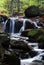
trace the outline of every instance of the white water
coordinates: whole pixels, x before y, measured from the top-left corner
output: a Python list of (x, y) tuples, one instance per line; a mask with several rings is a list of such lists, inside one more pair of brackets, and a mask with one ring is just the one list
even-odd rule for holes
[[(18, 19), (18, 17), (16, 18), (12, 17), (14, 18), (10, 18), (11, 22), (10, 20), (10, 33), (14, 33), (13, 34), (16, 32), (15, 29), (15, 22), (19, 22), (14, 20)], [(25, 20), (23, 18), (21, 22), (23, 22), (23, 24), (18, 33), (20, 33), (25, 30)]]
[[(25, 58), (27, 59), (20, 59), (20, 65), (42, 65), (43, 64), (39, 63), (39, 61), (43, 62), (42, 57), (43, 55), (44, 57), (44, 49), (38, 49), (38, 43), (32, 43), (25, 40), (29, 38), (22, 37), (20, 36), (21, 32), (20, 34), (16, 33), (17, 34), (11, 34), (11, 40), (18, 40), (16, 41), (23, 39), (23, 41), (27, 43), (29, 45), (33, 45), (34, 46), (33, 49), (34, 50), (38, 52), (38, 55), (32, 58), (27, 58), (29, 59)], [(37, 64), (35, 64), (37, 63), (32, 61), (34, 61), (38, 61)]]
[(22, 34), (20, 33), (14, 33), (16, 34), (11, 33), (10, 38), (12, 40), (18, 40), (16, 41), (20, 40), (19, 41), (23, 40), (23, 41), (28, 39), (28, 37), (24, 37), (20, 36)]
[(10, 32), (13, 33), (14, 33), (14, 31), (15, 19), (13, 19), (15, 18), (11, 19), (10, 26)]
[(25, 23), (26, 21), (24, 19), (23, 24), (23, 25), (20, 30), (19, 33), (25, 30)]
[(21, 65), (28, 65), (33, 64), (31, 65), (35, 64), (36, 65), (36, 62), (32, 62), (36, 60), (37, 61), (38, 61), (37, 65), (39, 64), (40, 65), (42, 64), (38, 62), (41, 61), (42, 63), (43, 59), (42, 61), (42, 56), (44, 56), (44, 53), (40, 53), (42, 54), (39, 54), (36, 56), (32, 58), (26, 59), (24, 59), (20, 60)]
[[(9, 33), (17, 33), (15, 32), (20, 33), (25, 30), (26, 23), (24, 22), (29, 21), (31, 24), (32, 22), (35, 26), (35, 27), (39, 28), (41, 27), (36, 24), (40, 21), (37, 20), (35, 21), (31, 21), (30, 19), (25, 19), (21, 18), (20, 21), (21, 22), (23, 22), (23, 24), (18, 32), (14, 30), (17, 29), (15, 27), (15, 23), (18, 22), (19, 18), (17, 17), (10, 17), (10, 29)], [(6, 21), (5, 25), (6, 27), (6, 23), (7, 23)], [(17, 21), (16, 22), (16, 20), (17, 20)], [(9, 21), (8, 20), (8, 22), (9, 22)]]
[[(14, 27), (15, 23), (15, 19), (17, 18), (10, 18), (12, 22), (10, 24), (10, 29), (11, 33), (10, 38), (12, 40), (18, 40), (16, 41), (21, 40), (22, 40), (27, 43), (29, 44), (27, 45), (32, 45), (35, 47), (33, 49), (38, 52), (40, 53), (40, 54), (32, 58), (25, 59), (21, 59), (20, 61), (21, 65), (30, 65), (30, 63), (31, 63), (35, 60), (41, 61), (42, 57), (43, 54), (44, 56), (44, 53), (41, 52), (44, 52), (44, 48), (43, 50), (39, 49), (38, 50), (38, 46), (37, 43), (33, 43), (35, 44), (29, 42), (29, 43), (25, 40), (29, 38), (25, 37), (27, 38), (23, 37), (20, 36), (21, 32), (25, 30), (25, 24), (26, 20), (23, 20), (23, 24), (18, 33), (14, 34), (14, 30), (15, 26)], [(35, 26), (38, 27), (36, 23), (34, 21)], [(12, 25), (12, 29), (11, 31), (11, 27)], [(5, 25), (6, 25), (6, 24), (5, 23)], [(34, 46), (34, 45), (35, 45), (36, 46)]]

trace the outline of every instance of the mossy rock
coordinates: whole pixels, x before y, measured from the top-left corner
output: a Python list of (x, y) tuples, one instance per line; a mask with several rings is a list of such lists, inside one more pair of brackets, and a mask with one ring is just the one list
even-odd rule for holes
[(29, 29), (24, 31), (23, 31), (21, 35), (22, 36), (29, 37), (29, 41), (31, 40), (34, 41), (32, 40), (39, 42), (39, 41), (44, 42), (44, 29)]
[(38, 38), (38, 42), (40, 42), (44, 43), (44, 34), (40, 35)]
[(40, 35), (37, 41), (38, 41), (38, 46), (40, 49), (44, 49), (44, 35), (43, 33), (41, 36)]
[(19, 49), (19, 51), (26, 52), (28, 52), (30, 50), (31, 52), (32, 48), (30, 45), (28, 48), (28, 46), (25, 42), (21, 41), (13, 41), (15, 42), (11, 44), (11, 48), (14, 49)]
[(0, 33), (0, 43), (5, 42), (3, 41), (9, 40), (9, 35), (5, 33)]
[(21, 35), (24, 36), (31, 36), (32, 37), (38, 33), (38, 29), (28, 29), (24, 31), (23, 31)]
[[(31, 57), (33, 57), (38, 54), (34, 51), (33, 50), (32, 46), (29, 45), (29, 46), (23, 41), (15, 41), (14, 44), (11, 44), (11, 48), (15, 50), (18, 55), (19, 56), (23, 59), (24, 58), (28, 58), (30, 56)], [(28, 54), (27, 55), (27, 53), (28, 53)]]

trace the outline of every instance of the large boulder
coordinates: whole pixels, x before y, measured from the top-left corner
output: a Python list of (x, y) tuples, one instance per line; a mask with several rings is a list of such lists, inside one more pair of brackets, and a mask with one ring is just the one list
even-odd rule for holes
[[(7, 49), (9, 48), (10, 40), (9, 35), (4, 33), (1, 33), (0, 36), (1, 40), (0, 38), (0, 43), (2, 47), (2, 48)], [(2, 42), (2, 40), (3, 40), (3, 41)]]
[(0, 33), (0, 43), (4, 42), (5, 41), (10, 40), (9, 37), (9, 35), (5, 33)]
[(29, 41), (34, 42), (38, 42), (39, 49), (40, 48), (44, 48), (43, 45), (44, 47), (44, 29), (30, 29), (32, 30), (29, 29), (24, 31), (23, 31), (21, 35), (22, 36), (30, 37), (29, 38), (28, 42)]
[(24, 31), (21, 33), (21, 36), (24, 36), (29, 37), (29, 41), (33, 42), (34, 41), (35, 42), (38, 35), (38, 29), (28, 29)]
[(38, 46), (40, 49), (44, 49), (44, 34), (43, 34), (39, 36), (38, 41)]
[[(4, 33), (0, 33), (0, 57), (1, 59), (5, 51), (3, 51), (5, 50), (3, 49), (8, 47), (7, 43), (8, 45), (10, 41), (9, 36), (8, 34)], [(5, 45), (6, 43), (6, 47)], [(4, 47), (4, 48), (3, 48), (3, 47)]]
[(20, 60), (16, 53), (12, 54), (9, 54), (11, 55), (5, 54), (4, 55), (4, 56), (2, 64), (4, 65), (8, 64), (6, 65), (20, 65)]
[(26, 21), (25, 24), (25, 29), (33, 29), (37, 27), (32, 23), (28, 21)]
[(15, 26), (14, 31), (16, 33), (18, 33), (23, 25), (23, 21), (20, 21), (16, 20), (15, 24), (14, 28)]
[(16, 53), (17, 53), (19, 57), (23, 59), (23, 58), (34, 57), (36, 54), (37, 56), (37, 52), (33, 51), (33, 49), (30, 45), (28, 46), (25, 42), (21, 41), (16, 41), (12, 44), (11, 45), (11, 49), (14, 49)]

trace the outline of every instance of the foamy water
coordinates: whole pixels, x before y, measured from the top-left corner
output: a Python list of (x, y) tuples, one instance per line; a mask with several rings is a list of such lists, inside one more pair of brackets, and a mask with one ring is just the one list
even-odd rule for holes
[[(29, 58), (29, 59), (23, 59), (23, 60), (20, 60), (21, 65), (30, 65), (31, 64), (31, 65), (36, 65), (36, 63), (37, 63), (37, 65), (41, 65), (43, 60), (42, 60), (42, 56), (44, 56), (44, 53), (38, 54), (38, 55), (32, 58)], [(33, 62), (33, 61), (36, 61), (36, 62)], [(38, 61), (38, 62), (37, 62)]]
[[(20, 65), (43, 65), (44, 60), (42, 60), (42, 58), (44, 55), (44, 49), (38, 49), (38, 43), (32, 43), (25, 40), (29, 38), (20, 36), (21, 32), (20, 34), (16, 33), (17, 34), (11, 34), (10, 38), (11, 36), (11, 40), (17, 40), (21, 39), (19, 40), (23, 39), (23, 41), (27, 44), (32, 46), (34, 48), (32, 49), (38, 52), (38, 55), (32, 58), (24, 59), (20, 59)], [(33, 61), (34, 61), (34, 62), (33, 63)], [(36, 62), (35, 63), (35, 61), (36, 61)]]

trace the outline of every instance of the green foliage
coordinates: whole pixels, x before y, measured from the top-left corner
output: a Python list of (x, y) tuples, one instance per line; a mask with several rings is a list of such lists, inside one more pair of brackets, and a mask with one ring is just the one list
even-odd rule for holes
[(41, 6), (39, 7), (44, 7), (44, 3), (43, 5), (44, 1), (44, 0), (0, 0), (0, 10), (2, 10), (6, 11), (6, 14), (9, 14), (7, 13), (12, 14), (14, 13), (19, 11), (18, 10), (20, 11), (18, 12), (24, 12), (24, 10), (28, 7), (32, 5)]
[(40, 10), (38, 6), (37, 6), (34, 5), (29, 7), (25, 10), (24, 14), (25, 12), (25, 17), (27, 17), (27, 18), (39, 16), (40, 12)]
[(0, 10), (4, 10), (4, 0), (0, 0)]

